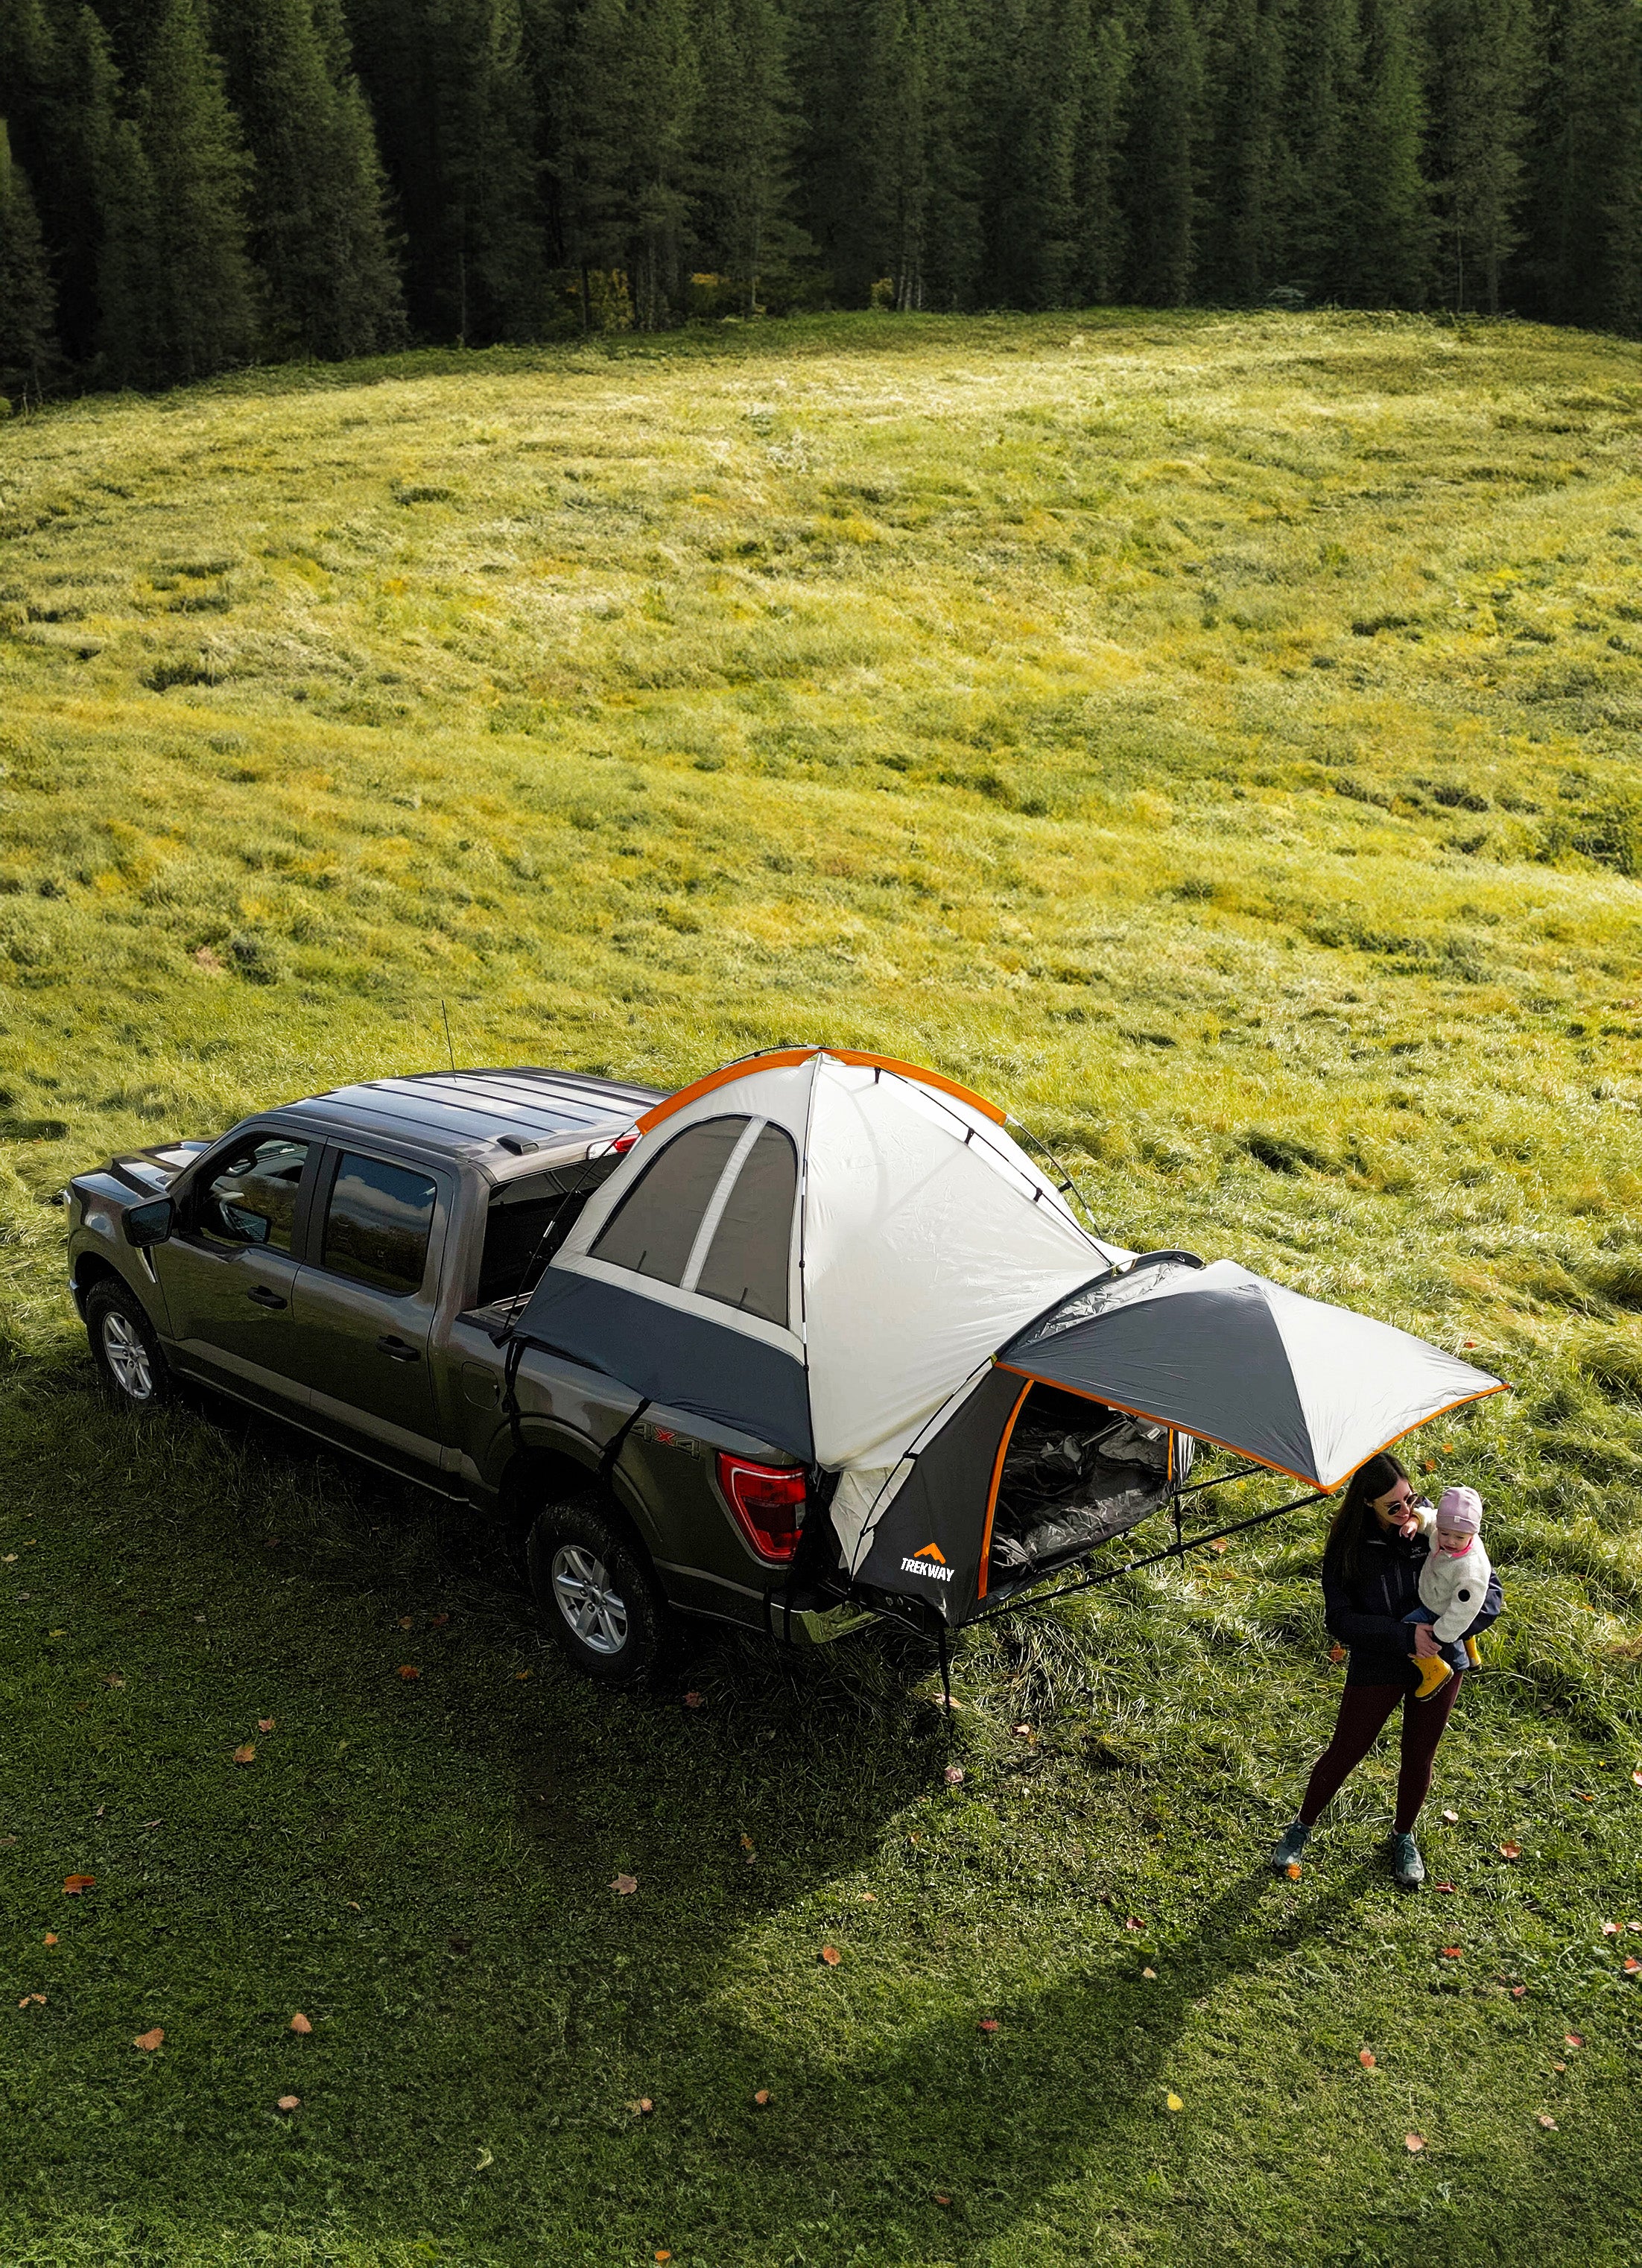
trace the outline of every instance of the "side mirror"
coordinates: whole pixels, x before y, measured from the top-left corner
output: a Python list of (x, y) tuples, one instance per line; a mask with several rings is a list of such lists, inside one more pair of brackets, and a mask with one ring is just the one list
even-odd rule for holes
[(125, 1215), (123, 1225), (127, 1241), (135, 1248), (146, 1248), (167, 1241), (173, 1233), (175, 1218), (175, 1205), (169, 1197), (131, 1208)]

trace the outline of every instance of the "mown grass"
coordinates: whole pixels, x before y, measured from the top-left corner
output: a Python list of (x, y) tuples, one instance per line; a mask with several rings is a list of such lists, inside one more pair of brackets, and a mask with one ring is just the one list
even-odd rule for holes
[[(1457, 2261), (1634, 2259), (1642, 2010), (1602, 1920), (1641, 1920), (1642, 1617), (1642, 994), (1637, 742), (1642, 725), (1642, 376), (1632, 349), (1572, 334), (1365, 318), (1101, 317), (954, 323), (855, 317), (667, 342), (262, 374), (156, 401), (88, 401), (0, 431), (0, 1051), (6, 1385), (4, 1859), (11, 2010), (0, 2257), (22, 2263), (805, 2262)], [(1300, 1885), (1270, 1886), (1257, 1863), (1333, 1711), (1311, 1515), (1196, 1572), (1165, 1572), (965, 1644), (950, 1737), (923, 1656), (873, 1640), (796, 1665), (713, 1642), (687, 1670), (704, 1705), (603, 1700), (556, 1672), (497, 1540), (220, 1410), (132, 1431), (94, 1401), (61, 1280), (54, 1187), (110, 1148), (214, 1130), (269, 1099), (443, 1057), (442, 1000), (464, 1060), (556, 1062), (668, 1081), (767, 1042), (818, 1036), (932, 1060), (1018, 1109), (1078, 1169), (1112, 1234), (1226, 1254), (1475, 1352), (1520, 1388), (1421, 1445), (1437, 1469), (1480, 1485), (1512, 1604), (1445, 1749), (1427, 1857), (1453, 1893), (1397, 1902), (1379, 1869), (1388, 1768), (1355, 1781)]]

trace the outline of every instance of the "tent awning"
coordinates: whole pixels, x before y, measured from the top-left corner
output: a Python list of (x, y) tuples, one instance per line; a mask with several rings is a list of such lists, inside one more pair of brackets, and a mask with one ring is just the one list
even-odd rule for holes
[(1506, 1388), (1505, 1382), (1417, 1338), (1364, 1315), (1299, 1295), (1229, 1261), (1204, 1265), (1172, 1259), (1094, 1279), (1008, 1341), (997, 1354), (1000, 1366), (1165, 1424), (1323, 1491), (1334, 1490), (1368, 1458), (1434, 1416)]

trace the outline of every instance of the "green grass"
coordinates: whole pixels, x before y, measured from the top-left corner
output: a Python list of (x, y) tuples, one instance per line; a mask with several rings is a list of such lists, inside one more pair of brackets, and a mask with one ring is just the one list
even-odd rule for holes
[[(836, 320), (570, 350), (270, 372), (156, 401), (90, 401), (0, 430), (0, 1845), (4, 2268), (676, 2262), (708, 2268), (883, 2264), (1632, 2262), (1642, 2250), (1642, 2005), (1602, 1921), (1642, 1921), (1642, 370), (1631, 348), (1574, 334), (1373, 317)], [(1432, 1433), (1420, 1454), (1482, 1489), (1511, 1607), (1444, 1748), (1426, 1855), (1452, 1893), (1398, 1901), (1381, 1868), (1389, 1761), (1354, 1780), (1297, 1886), (1258, 1873), (1333, 1710), (1313, 1521), (964, 1643), (950, 1745), (925, 1654), (874, 1637), (806, 1661), (705, 1639), (684, 1675), (704, 1699), (605, 1700), (556, 1669), (497, 1537), (215, 1406), (134, 1430), (97, 1403), (63, 1290), (54, 1188), (113, 1148), (217, 1129), (272, 1098), (443, 1059), (442, 1000), (463, 1060), (552, 1062), (669, 1081), (761, 1043), (817, 1036), (928, 1060), (1016, 1108), (1078, 1168), (1114, 1236), (1228, 1255), (1473, 1352), (1520, 1390)]]

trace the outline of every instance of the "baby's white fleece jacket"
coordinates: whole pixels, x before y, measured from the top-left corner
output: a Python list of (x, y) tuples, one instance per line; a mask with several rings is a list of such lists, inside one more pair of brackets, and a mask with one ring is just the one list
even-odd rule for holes
[(1460, 1639), (1485, 1603), (1491, 1572), (1491, 1562), (1478, 1535), (1462, 1558), (1454, 1559), (1439, 1551), (1433, 1545), (1420, 1574), (1418, 1587), (1421, 1603), (1437, 1617), (1432, 1628), (1440, 1643), (1451, 1644)]

